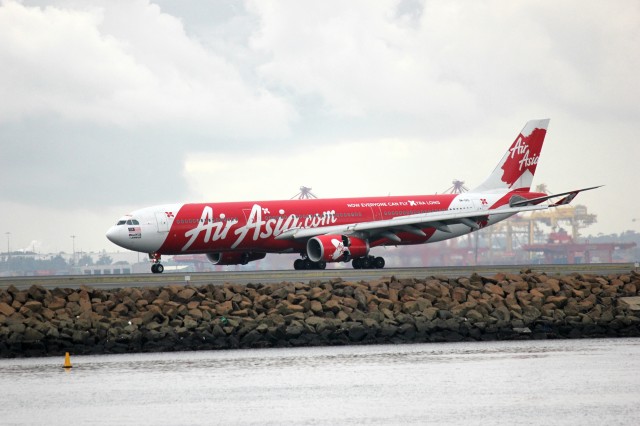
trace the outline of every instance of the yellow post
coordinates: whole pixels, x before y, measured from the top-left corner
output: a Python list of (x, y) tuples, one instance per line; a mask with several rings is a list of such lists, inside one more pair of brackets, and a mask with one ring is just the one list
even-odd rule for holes
[(65, 360), (64, 363), (63, 368), (68, 369), (72, 368), (72, 366), (70, 360), (70, 356), (69, 352), (66, 352), (65, 356)]

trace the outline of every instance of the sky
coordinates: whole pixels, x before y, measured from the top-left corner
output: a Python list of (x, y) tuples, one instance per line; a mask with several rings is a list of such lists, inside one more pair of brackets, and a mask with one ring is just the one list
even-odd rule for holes
[(534, 184), (544, 183), (553, 193), (605, 184), (575, 199), (598, 217), (598, 223), (584, 230), (583, 235), (640, 230), (640, 199), (637, 188), (640, 118), (640, 3), (635, 0), (608, 2), (582, 0), (536, 1), (302, 0), (104, 0), (0, 0), (0, 251), (30, 249), (40, 252), (119, 250), (103, 234), (122, 215), (139, 208), (162, 203), (290, 199), (305, 185), (321, 198), (442, 193), (458, 178), (471, 188), (485, 180), (528, 119), (551, 118)]

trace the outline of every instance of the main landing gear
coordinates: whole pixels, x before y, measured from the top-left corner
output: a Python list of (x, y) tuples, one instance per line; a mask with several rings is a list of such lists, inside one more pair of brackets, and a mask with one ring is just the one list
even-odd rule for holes
[(151, 270), (152, 273), (163, 273), (164, 269), (163, 265), (159, 262), (161, 262), (161, 255), (156, 253), (149, 253), (149, 258), (152, 263)]
[[(354, 269), (382, 269), (385, 265), (385, 261), (383, 257), (366, 256), (364, 257), (354, 258), (352, 261), (352, 265)], [(294, 262), (294, 270), (325, 270), (327, 262), (323, 261), (314, 262), (305, 257), (301, 259), (296, 259)]]
[(294, 262), (294, 270), (324, 270), (326, 267), (326, 261), (320, 260), (322, 261), (314, 262), (307, 258), (297, 259)]
[(385, 265), (385, 261), (383, 257), (365, 256), (367, 257), (354, 258), (352, 261), (352, 265), (354, 269), (382, 269)]

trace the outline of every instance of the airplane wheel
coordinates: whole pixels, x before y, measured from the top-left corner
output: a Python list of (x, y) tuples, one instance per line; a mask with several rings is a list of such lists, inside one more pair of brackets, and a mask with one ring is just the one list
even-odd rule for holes
[(326, 269), (326, 261), (320, 261), (318, 262), (317, 263), (317, 268), (321, 270), (322, 270)]
[(163, 273), (164, 269), (163, 265), (161, 264), (157, 264), (156, 267), (156, 272), (159, 273)]
[(296, 270), (300, 270), (304, 268), (303, 261), (302, 259), (296, 259), (294, 262), (294, 269)]
[(373, 262), (374, 267), (378, 269), (380, 269), (384, 268), (385, 264), (385, 262), (384, 258), (380, 257), (376, 257)]
[(308, 270), (313, 269), (315, 263), (308, 259), (304, 259), (303, 262), (303, 269)]
[(355, 269), (361, 269), (361, 258), (354, 258), (352, 261), (352, 267)]
[(367, 257), (361, 259), (361, 268), (364, 269), (370, 269), (371, 267), (371, 260)]

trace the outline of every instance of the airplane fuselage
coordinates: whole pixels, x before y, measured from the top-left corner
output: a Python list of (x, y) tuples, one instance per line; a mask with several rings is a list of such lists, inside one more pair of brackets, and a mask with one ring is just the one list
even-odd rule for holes
[[(505, 194), (465, 194), (454, 194), (376, 197), (262, 201), (250, 202), (171, 204), (155, 206), (135, 211), (121, 220), (137, 220), (140, 225), (113, 226), (107, 234), (112, 238), (128, 240), (128, 248), (137, 251), (170, 255), (197, 253), (210, 253), (237, 250), (270, 253), (303, 253), (306, 248), (306, 242), (286, 239), (277, 239), (283, 232), (292, 229), (305, 229), (354, 224), (354, 233), (358, 233), (357, 224), (439, 212), (484, 213), (499, 207), (499, 202), (505, 199)], [(418, 228), (424, 235), (412, 229), (404, 231), (400, 227), (396, 234), (400, 241), (382, 236), (370, 240), (370, 246), (418, 244), (439, 241), (460, 236), (472, 232), (474, 228), (461, 223), (449, 224), (445, 232), (434, 227)], [(491, 225), (512, 215), (491, 214), (485, 222), (479, 222), (478, 227)], [(534, 198), (545, 194), (518, 192), (521, 197)]]

